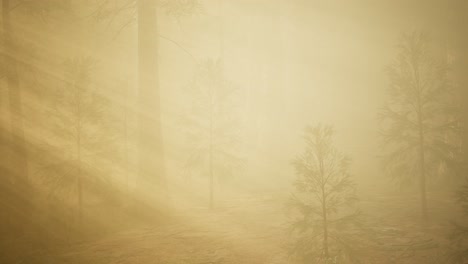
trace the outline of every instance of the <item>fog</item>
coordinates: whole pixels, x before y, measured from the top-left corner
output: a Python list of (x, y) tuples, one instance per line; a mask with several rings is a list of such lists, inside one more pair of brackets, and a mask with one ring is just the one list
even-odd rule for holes
[(421, 0), (344, 1), (296, 0), (41, 0), (35, 1), (3, 0), (0, 81), (0, 263), (459, 263), (468, 262), (466, 153), (467, 47), (465, 24), (468, 7), (463, 1)]

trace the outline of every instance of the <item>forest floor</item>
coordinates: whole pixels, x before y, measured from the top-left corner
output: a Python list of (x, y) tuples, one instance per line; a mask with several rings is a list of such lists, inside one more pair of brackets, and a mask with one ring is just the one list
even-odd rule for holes
[[(248, 196), (234, 200), (225, 201), (213, 211), (203, 208), (193, 208), (184, 210), (170, 223), (156, 227), (147, 227), (115, 234), (99, 240), (73, 246), (63, 253), (50, 256), (48, 263), (53, 264), (109, 264), (131, 264), (235, 264), (257, 264), (293, 263), (288, 256), (287, 250), (289, 239), (284, 204), (284, 197), (265, 196), (261, 199)], [(441, 256), (448, 242), (447, 236), (454, 207), (453, 200), (440, 198), (431, 200), (431, 220), (422, 225), (420, 219), (417, 197), (403, 197), (396, 195), (367, 195), (361, 199), (361, 209), (368, 217), (368, 223), (378, 234), (383, 242), (375, 252), (370, 252), (373, 257), (365, 263), (388, 263), (409, 264), (422, 263), (426, 264), (443, 263)]]

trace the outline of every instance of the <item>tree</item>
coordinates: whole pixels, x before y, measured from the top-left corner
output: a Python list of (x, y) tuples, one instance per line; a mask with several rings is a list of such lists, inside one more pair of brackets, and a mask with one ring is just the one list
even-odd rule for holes
[[(198, 0), (126, 0), (118, 4), (110, 4), (109, 1), (102, 1), (95, 14), (99, 19), (108, 18), (111, 24), (115, 19), (115, 17), (123, 13), (127, 10), (134, 10), (134, 12), (120, 28), (118, 32), (134, 20), (134, 13), (137, 17), (138, 31), (138, 99), (139, 104), (138, 115), (139, 130), (138, 143), (139, 154), (138, 157), (138, 165), (139, 171), (138, 175), (140, 188), (151, 197), (156, 198), (157, 202), (162, 202), (166, 197), (166, 183), (164, 163), (164, 154), (161, 121), (160, 91), (158, 69), (159, 64), (158, 60), (159, 38), (162, 37), (159, 33), (158, 23), (160, 10), (165, 11), (169, 15), (179, 19), (183, 16), (192, 14), (200, 10), (201, 6)], [(180, 45), (173, 41), (165, 38), (180, 47)]]
[[(1, 58), (1, 103), (0, 114), (4, 118), (0, 118), (0, 205), (0, 222), (2, 235), (0, 239), (5, 253), (0, 256), (0, 262), (10, 263), (19, 262), (33, 246), (44, 245), (44, 228), (37, 221), (39, 189), (35, 185), (35, 178), (31, 177), (30, 172), (36, 157), (30, 153), (34, 147), (29, 132), (31, 127), (37, 128), (39, 122), (27, 114), (28, 108), (35, 108), (28, 104), (24, 104), (24, 99), (32, 101), (31, 87), (35, 86), (35, 74), (45, 68), (37, 66), (42, 62), (39, 54), (33, 50), (39, 46), (36, 41), (45, 35), (36, 33), (44, 29), (42, 22), (49, 21), (50, 14), (57, 10), (58, 5), (64, 7), (68, 1), (47, 0), (39, 1), (1, 0), (2, 11)], [(41, 77), (48, 74), (42, 71)], [(22, 251), (22, 255), (17, 254)], [(32, 21), (36, 23), (28, 23)]]
[[(448, 258), (450, 262), (456, 264), (460, 264), (467, 263), (468, 259), (468, 227), (466, 224), (462, 224), (455, 222), (453, 224), (452, 232), (450, 236), (451, 247)], [(467, 223), (466, 218), (468, 218), (468, 182), (467, 180), (463, 187), (460, 188), (456, 195), (457, 199), (457, 203), (462, 207), (463, 213), (464, 223)]]
[(236, 88), (226, 78), (222, 66), (221, 60), (211, 60), (209, 59), (202, 62), (199, 66), (194, 76), (192, 84), (187, 92), (193, 101), (187, 114), (187, 118), (189, 131), (188, 136), (189, 142), (188, 144), (191, 148), (189, 156), (185, 165), (189, 169), (198, 169), (198, 171), (208, 175), (209, 183), (209, 205), (210, 209), (214, 209), (214, 204), (215, 180), (222, 174), (226, 176), (233, 173), (234, 169), (239, 169), (242, 165), (242, 160), (238, 152), (238, 134), (236, 130), (238, 126), (238, 121), (235, 114), (236, 94)]
[(159, 45), (158, 10), (163, 7), (167, 14), (175, 16), (178, 19), (183, 16), (192, 14), (201, 8), (198, 0), (179, 0), (173, 1), (137, 0), (138, 32), (138, 76), (139, 106), (139, 176), (142, 184), (151, 188), (146, 190), (150, 193), (157, 192), (156, 197), (160, 203), (166, 196), (166, 183), (164, 163), (164, 155), (161, 122), (160, 93), (158, 70), (158, 49)]
[(421, 204), (421, 211), (423, 218), (427, 219), (427, 179), (430, 174), (434, 174), (439, 171), (439, 167), (443, 165), (447, 168), (453, 168), (458, 149), (455, 143), (457, 137), (458, 127), (457, 108), (451, 99), (450, 83), (448, 77), (448, 68), (446, 63), (437, 61), (431, 53), (428, 39), (425, 34), (418, 32), (403, 35), (399, 48), (399, 53), (395, 62), (387, 68), (390, 82), (388, 93), (390, 98), (381, 112), (379, 117), (382, 123), (382, 129), (383, 141), (388, 151), (384, 160), (384, 165), (386, 172), (401, 183), (413, 181), (414, 175), (418, 175)]
[(87, 115), (85, 114), (89, 109), (87, 104), (89, 99), (90, 73), (92, 65), (92, 60), (89, 58), (84, 58), (82, 59), (74, 59), (66, 61), (66, 66), (68, 85), (72, 95), (70, 102), (72, 118), (70, 120), (74, 123), (70, 124), (75, 128), (74, 137), (76, 145), (76, 161), (77, 173), (76, 177), (78, 198), (79, 218), (82, 219), (83, 203), (82, 162), (82, 143), (84, 128), (84, 120), (91, 115)]
[[(57, 107), (49, 116), (56, 119), (55, 129), (58, 136), (57, 142), (62, 142), (66, 150), (61, 152), (70, 153), (70, 156), (55, 157), (53, 162), (47, 161), (39, 172), (52, 193), (70, 193), (75, 194), (78, 211), (78, 221), (82, 220), (84, 205), (84, 196), (86, 191), (104, 184), (98, 183), (104, 179), (96, 175), (97, 166), (90, 166), (90, 156), (95, 155), (109, 144), (102, 144), (109, 142), (104, 141), (100, 135), (104, 129), (103, 110), (106, 104), (99, 96), (92, 84), (91, 73), (95, 64), (94, 60), (89, 57), (78, 57), (65, 60), (64, 67), (64, 85), (57, 95)], [(111, 140), (110, 135), (106, 135), (107, 141)], [(103, 192), (108, 188), (103, 188)]]
[(148, 186), (144, 189), (150, 194), (156, 193), (156, 197), (160, 203), (163, 197), (162, 192), (165, 192), (165, 180), (163, 148), (161, 125), (160, 100), (160, 92), (158, 70), (158, 31), (157, 29), (158, 17), (157, 13), (158, 5), (157, 1), (147, 0), (137, 0), (138, 26), (138, 79), (139, 101), (139, 175), (142, 186)]
[(333, 147), (333, 129), (329, 126), (318, 125), (314, 127), (309, 127), (305, 129), (304, 139), (306, 144), (304, 152), (292, 162), (296, 172), (295, 190), (287, 204), (288, 208), (294, 210), (296, 218), (292, 222), (291, 228), (297, 239), (291, 253), (306, 263), (345, 263), (357, 260), (362, 242), (360, 235), (360, 213), (355, 206), (356, 199), (354, 185), (351, 174), (349, 173), (350, 159)]
[[(444, 32), (448, 32), (448, 41), (453, 61), (452, 65), (454, 76), (457, 84), (456, 87), (457, 97), (460, 107), (460, 122), (464, 128), (468, 127), (468, 104), (465, 103), (468, 101), (468, 76), (466, 72), (468, 69), (468, 49), (465, 48), (468, 46), (468, 36), (462, 33), (463, 27), (468, 21), (465, 10), (468, 8), (468, 2), (464, 1), (458, 1), (454, 0), (452, 1), (445, 1), (444, 3), (449, 9), (451, 13), (451, 19)], [(461, 133), (461, 156), (464, 160), (464, 164), (468, 164), (468, 133)], [(465, 166), (463, 174), (467, 176), (468, 170), (468, 166)]]
[(124, 103), (123, 112), (123, 118), (122, 122), (123, 128), (122, 127), (123, 136), (122, 134), (123, 140), (123, 156), (124, 154), (123, 161), (123, 167), (125, 179), (125, 190), (128, 195), (130, 189), (129, 178), (130, 171), (129, 152), (129, 122), (130, 112), (129, 110), (130, 108), (128, 100), (129, 94), (129, 88), (127, 83), (124, 83), (122, 88), (123, 88)]
[[(31, 201), (25, 198), (26, 193), (31, 192), (28, 170), (27, 144), (25, 138), (22, 110), (22, 89), (18, 72), (18, 57), (17, 46), (14, 39), (11, 17), (11, 13), (12, 7), (9, 0), (3, 0), (2, 3), (3, 44), (3, 67), (8, 95), (10, 122), (10, 133), (6, 133), (6, 128), (1, 128), (2, 140), (2, 148), (7, 154), (9, 164), (5, 164), (2, 169), (5, 174), (1, 176), (8, 182), (7, 186), (11, 187), (12, 197), (9, 198), (15, 197), (15, 201), (12, 205), (20, 208), (24, 215), (20, 219), (25, 220), (30, 218), (31, 208)], [(21, 231), (27, 227), (18, 227)]]

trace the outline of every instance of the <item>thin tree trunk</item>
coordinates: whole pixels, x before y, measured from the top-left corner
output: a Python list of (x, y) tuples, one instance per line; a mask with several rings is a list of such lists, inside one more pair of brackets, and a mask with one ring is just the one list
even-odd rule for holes
[(77, 182), (78, 200), (78, 219), (80, 224), (81, 224), (83, 215), (83, 193), (82, 178), (81, 180), (82, 175), (81, 162), (81, 150), (80, 143), (78, 143), (78, 169), (77, 178), (78, 184)]
[(160, 100), (160, 94), (158, 70), (158, 59), (157, 0), (138, 0), (137, 4), (138, 14), (138, 65), (139, 113), (139, 173), (140, 187), (147, 193), (143, 193), (158, 200), (160, 206), (167, 202), (167, 195), (165, 174), (162, 136), (161, 125)]
[(421, 202), (421, 211), (423, 220), (427, 220), (427, 202), (426, 185), (425, 162), (425, 143), (423, 121), (422, 97), (422, 93), (421, 89), (422, 89), (420, 82), (419, 69), (418, 62), (414, 60), (413, 63), (416, 84), (417, 94), (417, 114), (418, 122), (419, 144), (419, 159), (420, 175), (419, 179)]
[(329, 257), (328, 238), (328, 226), (327, 211), (327, 207), (325, 189), (326, 187), (325, 176), (323, 158), (323, 153), (319, 153), (319, 158), (318, 156), (319, 161), (320, 171), (322, 182), (321, 189), (322, 193), (322, 210), (324, 239), (323, 238), (324, 250), (325, 258), (327, 261)]
[(324, 242), (324, 247), (325, 259), (329, 260), (327, 259), (329, 258), (328, 239), (328, 222), (327, 218), (326, 201), (325, 192), (323, 187), (322, 189), (322, 200), (323, 198), (322, 205), (323, 223), (324, 235), (324, 239), (323, 244)]
[[(213, 151), (213, 137), (214, 135), (213, 130), (213, 125), (214, 99), (213, 88), (223, 88), (221, 87), (210, 87), (210, 107), (209, 120), (210, 124), (209, 131), (209, 208), (212, 209), (214, 208), (214, 184), (215, 178), (213, 166), (213, 158), (214, 160)], [(222, 0), (218, 0), (219, 8), (219, 33), (220, 37), (219, 42), (219, 62), (221, 66), (221, 69), (223, 69), (224, 63), (223, 59), (224, 55), (224, 34), (223, 29), (224, 31), (223, 23)]]
[[(6, 78), (8, 93), (10, 120), (10, 136), (4, 138), (9, 140), (8, 148), (10, 157), (8, 166), (8, 170), (12, 178), (12, 188), (18, 203), (16, 206), (22, 208), (23, 215), (19, 219), (29, 220), (31, 218), (32, 200), (26, 197), (31, 197), (31, 188), (28, 177), (28, 161), (23, 122), (22, 110), (21, 89), (17, 70), (16, 51), (13, 41), (10, 13), (10, 0), (2, 0), (3, 33), (4, 41), (4, 51)], [(21, 232), (29, 225), (24, 221), (23, 226)], [(6, 130), (2, 129), (4, 134)]]
[(209, 134), (209, 174), (210, 172), (209, 178), (210, 176), (209, 185), (209, 196), (210, 194), (209, 201), (209, 208), (212, 209), (214, 208), (214, 182), (213, 161), (213, 106), (212, 97), (213, 95), (211, 93), (210, 104), (210, 118), (209, 123), (210, 121)]
[[(10, 225), (9, 206), (7, 202), (6, 202), (8, 198), (12, 198), (6, 194), (11, 191), (11, 178), (10, 165), (8, 161), (9, 157), (9, 146), (10, 142), (8, 133), (9, 129), (6, 127), (9, 123), (6, 117), (8, 112), (8, 99), (7, 101), (8, 93), (8, 87), (1, 85), (0, 88), (0, 158), (0, 181), (0, 209), (1, 231), (8, 231)], [(3, 61), (2, 62), (1, 69), (5, 71), (8, 66), (6, 62), (8, 59), (8, 55), (4, 49), (2, 56)], [(5, 35), (5, 1), (2, 1), (2, 19), (3, 29), (2, 35)], [(4, 37), (2, 43), (3, 48), (7, 45)]]
[[(468, 3), (465, 1), (447, 1), (451, 6), (454, 11), (452, 23), (446, 31), (452, 31), (457, 57), (455, 59), (455, 63), (454, 67), (458, 84), (459, 90), (457, 91), (459, 96), (459, 105), (461, 106), (460, 113), (460, 120), (463, 130), (460, 138), (461, 142), (460, 146), (462, 153), (462, 164), (468, 164), (468, 104), (465, 102), (468, 102), (468, 75), (466, 74), (468, 71), (468, 36), (466, 33), (466, 25), (468, 22), (468, 16), (465, 14), (468, 7)], [(468, 166), (464, 165), (462, 173), (464, 175), (468, 175)]]
[(219, 59), (220, 57), (222, 67), (223, 67), (224, 59), (224, 27), (223, 8), (223, 0), (218, 0), (219, 10)]
[(3, 106), (5, 102), (3, 94), (4, 94), (3, 87), (4, 86), (0, 86), (0, 158), (0, 178), (0, 232), (5, 233), (8, 231), (8, 226), (10, 225), (9, 206), (6, 201), (11, 197), (9, 193), (7, 193), (11, 191), (10, 181), (11, 183), (11, 178), (9, 169), (9, 165), (7, 161), (9, 155), (8, 151), (7, 144), (9, 144), (6, 127), (6, 121), (3, 117), (6, 112)]
[(26, 146), (23, 123), (22, 111), (21, 88), (19, 83), (19, 79), (17, 71), (16, 53), (12, 38), (12, 33), (9, 10), (10, 8), (8, 0), (3, 0), (2, 12), (3, 14), (3, 29), (5, 41), (4, 51), (5, 55), (6, 75), (8, 88), (9, 100), (11, 131), (11, 144), (13, 157), (12, 166), (16, 166), (13, 169), (18, 177), (22, 177), (24, 180), (28, 180), (28, 167)]
[(128, 88), (129, 87), (125, 86), (125, 99), (124, 120), (124, 155), (125, 169), (124, 167), (125, 173), (125, 181), (126, 195), (128, 195), (129, 191), (129, 170), (128, 149), (128, 100)]
[(427, 207), (426, 186), (425, 164), (424, 142), (424, 134), (422, 124), (422, 119), (421, 114), (423, 113), (418, 114), (419, 132), (419, 145), (420, 145), (419, 149), (420, 171), (420, 187), (421, 203), (421, 207), (423, 219), (427, 219)]
[(81, 147), (82, 120), (80, 119), (82, 118), (81, 111), (81, 90), (80, 92), (81, 87), (77, 86), (75, 86), (76, 91), (78, 96), (77, 97), (77, 136), (77, 147), (77, 181), (78, 203), (78, 220), (80, 225), (82, 223), (83, 211), (83, 195), (82, 170)]

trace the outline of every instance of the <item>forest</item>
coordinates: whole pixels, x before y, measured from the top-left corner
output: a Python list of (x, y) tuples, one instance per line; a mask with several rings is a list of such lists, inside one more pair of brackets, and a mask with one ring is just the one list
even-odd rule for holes
[(30, 264), (289, 264), (468, 264), (468, 131), (468, 1), (451, 0), (27, 0), (0, 0), (0, 264), (21, 263)]

